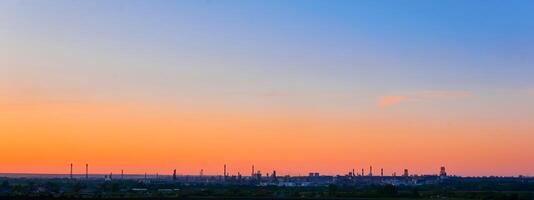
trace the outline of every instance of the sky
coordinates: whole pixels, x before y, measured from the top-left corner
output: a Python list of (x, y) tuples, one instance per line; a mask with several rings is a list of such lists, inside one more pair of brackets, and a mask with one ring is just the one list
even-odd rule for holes
[(501, 176), (534, 175), (534, 11), (534, 2), (485, 0), (461, 1), (444, 0), (354, 1), (246, 1), (206, 0), (190, 1), (140, 0), (94, 1), (62, 0), (53, 1), (7, 0), (0, 2), (0, 173), (68, 173), (70, 163), (74, 164), (76, 173), (83, 173), (85, 163), (90, 163), (92, 173), (126, 172), (170, 174), (174, 168), (181, 174), (222, 174), (222, 165), (227, 163), (230, 174), (249, 174), (251, 165), (265, 173), (274, 170), (279, 174), (302, 175), (315, 171), (325, 174), (344, 174), (353, 169), (384, 168), (385, 174), (400, 173), (405, 169), (417, 174), (437, 174), (441, 166), (445, 166), (449, 174), (468, 176)]

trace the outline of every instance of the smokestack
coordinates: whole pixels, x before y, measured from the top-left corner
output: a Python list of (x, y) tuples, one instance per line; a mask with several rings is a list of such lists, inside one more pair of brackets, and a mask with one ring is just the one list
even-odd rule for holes
[(125, 170), (121, 169), (121, 179), (124, 179), (124, 171)]
[(382, 167), (381, 170), (381, 176), (383, 176), (384, 172)]
[(252, 171), (251, 176), (254, 176), (255, 171), (254, 170), (254, 165), (252, 165)]
[(86, 164), (86, 179), (88, 179), (88, 164)]
[(174, 169), (173, 172), (173, 178), (172, 176), (173, 181), (176, 181), (176, 169)]
[(226, 164), (224, 164), (224, 177), (228, 176), (227, 175), (227, 171)]
[(70, 167), (70, 179), (73, 179), (73, 165), (71, 162)]

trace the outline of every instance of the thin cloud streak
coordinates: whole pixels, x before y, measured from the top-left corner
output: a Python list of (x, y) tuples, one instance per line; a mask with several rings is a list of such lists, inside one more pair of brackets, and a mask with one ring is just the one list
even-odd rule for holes
[(411, 101), (426, 101), (442, 99), (460, 99), (467, 98), (473, 96), (473, 93), (469, 91), (455, 90), (431, 90), (429, 91), (420, 91), (412, 94), (402, 95), (386, 95), (377, 97), (376, 103), (380, 107), (390, 107), (404, 102)]
[(377, 102), (378, 106), (383, 107), (388, 107), (402, 102), (408, 99), (407, 98), (406, 96), (390, 95), (392, 96), (381, 96), (377, 98)]

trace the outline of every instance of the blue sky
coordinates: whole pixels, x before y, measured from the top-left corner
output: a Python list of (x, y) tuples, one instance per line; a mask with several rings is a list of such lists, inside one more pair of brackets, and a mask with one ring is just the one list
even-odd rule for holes
[(7, 1), (2, 3), (3, 39), (7, 57), (6, 79), (15, 85), (24, 84), (53, 90), (82, 91), (88, 95), (106, 98), (150, 98), (171, 99), (177, 95), (205, 97), (215, 95), (234, 102), (236, 94), (248, 94), (236, 98), (247, 100), (247, 95), (278, 94), (312, 97), (334, 94), (352, 94), (348, 101), (373, 101), (376, 96), (395, 94), (416, 93), (422, 91), (468, 91), (482, 95), (503, 92), (530, 90), (534, 84), (531, 79), (534, 47), (534, 24), (531, 11), (534, 5), (527, 1), (353, 1), (228, 1), (61, 1), (49, 2), (27, 1)]
[[(467, 91), (497, 99), (500, 93), (515, 93), (532, 90), (533, 80), (534, 24), (531, 11), (534, 5), (527, 1), (332, 1), (112, 1), (58, 1), (50, 2), (28, 1), (6, 1), (1, 4), (3, 28), (2, 37), (7, 56), (4, 75), (11, 85), (23, 85), (40, 90), (57, 90), (57, 95), (76, 96), (82, 94), (93, 98), (116, 99), (133, 98), (167, 100), (186, 95), (190, 99), (216, 98), (222, 102), (262, 102), (265, 95), (295, 97), (281, 99), (279, 104), (292, 106), (308, 99), (318, 102), (309, 105), (334, 104), (365, 108), (372, 106), (376, 97), (387, 95), (408, 95), (428, 91)], [(350, 97), (333, 100), (323, 96), (337, 96)]]
[[(471, 1), (467, 2), (449, 1), (276, 1), (182, 1), (178, 2), (158, 1), (93, 1), (89, 2), (79, 1), (36, 2), (32, 1), (8, 1), (3, 3), (6, 38), (23, 41), (27, 38), (44, 44), (55, 43), (58, 47), (82, 49), (93, 48), (117, 53), (116, 60), (153, 59), (169, 62), (186, 57), (204, 57), (223, 60), (225, 73), (241, 78), (240, 69), (253, 70), (252, 75), (263, 72), (279, 73), (286, 72), (300, 78), (307, 78), (357, 85), (360, 80), (382, 89), (393, 87), (419, 88), (431, 80), (435, 86), (455, 88), (460, 87), (531, 87), (528, 75), (532, 73), (533, 32), (534, 26), (531, 12), (533, 5), (527, 1)], [(127, 74), (136, 74), (136, 70), (118, 70)], [(157, 66), (146, 70), (159, 71)]]

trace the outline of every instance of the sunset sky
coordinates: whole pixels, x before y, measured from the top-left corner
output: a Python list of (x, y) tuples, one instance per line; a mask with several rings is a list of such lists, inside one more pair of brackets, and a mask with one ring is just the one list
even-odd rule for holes
[(175, 167), (179, 174), (198, 174), (201, 168), (208, 174), (222, 174), (222, 167), (226, 162), (230, 174), (250, 174), (251, 164), (264, 173), (276, 169), (279, 174), (303, 175), (315, 170), (324, 174), (343, 174), (353, 169), (384, 168), (385, 174), (400, 173), (406, 168), (416, 174), (437, 174), (441, 165), (451, 174), (466, 176), (493, 175), (534, 175), (534, 2), (489, 0), (453, 1), (402, 0), (394, 1), (288, 1), (282, 0), (266, 1), (203, 0), (195, 1), (150, 1), (0, 0), (0, 173), (68, 173), (69, 163), (74, 163), (76, 173), (83, 173), (85, 163), (90, 163), (92, 173), (126, 172), (170, 174)]

